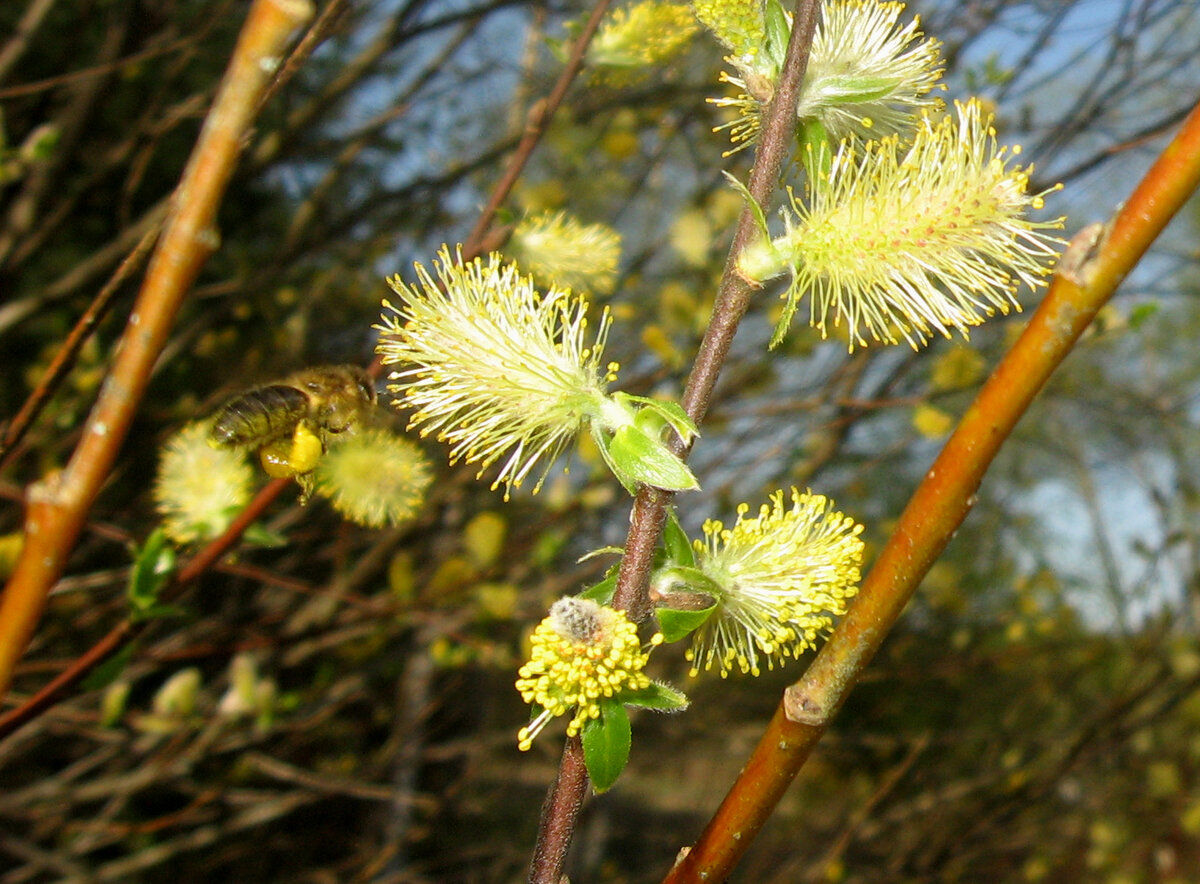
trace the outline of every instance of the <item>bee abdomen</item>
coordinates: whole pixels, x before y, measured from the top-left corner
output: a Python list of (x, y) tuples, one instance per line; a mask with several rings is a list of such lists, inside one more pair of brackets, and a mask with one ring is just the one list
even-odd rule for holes
[(309, 405), (309, 396), (293, 386), (275, 384), (251, 390), (225, 404), (216, 414), (210, 432), (212, 439), (220, 445), (231, 446), (263, 444), (291, 432), (298, 421), (306, 415)]

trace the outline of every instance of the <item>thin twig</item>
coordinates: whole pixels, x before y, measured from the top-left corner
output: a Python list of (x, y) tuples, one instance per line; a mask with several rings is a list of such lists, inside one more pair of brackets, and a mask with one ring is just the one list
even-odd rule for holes
[(57, 0), (31, 0), (24, 13), (15, 26), (9, 38), (0, 50), (0, 82), (4, 81), (17, 62), (28, 49), (34, 35), (46, 19)]
[[(682, 405), (697, 426), (703, 421), (734, 336), (755, 290), (736, 272), (737, 257), (756, 234), (756, 220), (749, 205), (741, 213), (710, 320), (682, 397)], [(778, 182), (779, 171), (794, 142), (794, 109), (797, 105), (817, 17), (816, 0), (797, 0), (794, 24), (783, 71), (772, 102), (764, 114), (764, 125), (748, 188), (758, 205), (767, 206)], [(637, 495), (613, 603), (639, 622), (650, 614), (646, 587), (655, 548), (660, 537), (667, 504), (672, 494), (644, 486)]]
[[(98, 667), (131, 643), (154, 621), (138, 621), (127, 619), (118, 624), (29, 699), (0, 717), (0, 740), (4, 738), (51, 708), (70, 690), (79, 684)], [(170, 583), (160, 592), (161, 602), (169, 602), (178, 598), (183, 591), (225, 555), (290, 482), (279, 478), (266, 485), (230, 524), (222, 535), (211, 542), (176, 573)]]
[(588, 784), (588, 779), (581, 741), (577, 736), (567, 738), (560, 761), (560, 766), (555, 780), (544, 801), (539, 822), (539, 833), (531, 865), (529, 880), (533, 884), (559, 884), (563, 878), (566, 857)]
[(7, 100), (22, 97), (57, 88), (82, 80), (102, 75), (108, 75), (157, 57), (175, 52), (190, 45), (195, 40), (194, 35), (189, 35), (166, 44), (152, 47), (86, 68), (58, 75), (42, 80), (0, 89), (0, 100)]
[(503, 176), (493, 189), (488, 201), (463, 245), (463, 260), (469, 260), (494, 245), (487, 237), (488, 230), (498, 210), (507, 198), (560, 106), (570, 86), (581, 70), (588, 46), (612, 0), (598, 0), (579, 36), (572, 45), (570, 55), (551, 91), (543, 101), (534, 104), (528, 113), (525, 131)]
[(262, 95), (259, 101), (258, 111), (260, 112), (298, 72), (310, 58), (312, 54), (339, 24), (339, 20), (348, 9), (349, 0), (332, 0), (319, 11), (317, 17), (306, 30)]
[(5, 428), (0, 443), (0, 470), (5, 466), (15, 445), (21, 440), (73, 366), (81, 348), (107, 313), (121, 287), (127, 279), (139, 270), (158, 236), (159, 228), (156, 224), (146, 232), (135, 248), (119, 266), (74, 326), (19, 411)]

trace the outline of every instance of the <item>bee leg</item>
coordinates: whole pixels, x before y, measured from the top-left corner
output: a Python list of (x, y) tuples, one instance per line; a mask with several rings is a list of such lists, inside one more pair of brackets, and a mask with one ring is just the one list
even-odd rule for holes
[(313, 493), (315, 486), (315, 480), (311, 472), (294, 475), (295, 480), (301, 491), (299, 501), (301, 506), (307, 505)]
[(290, 466), (295, 474), (302, 475), (309, 473), (315, 468), (324, 451), (324, 446), (319, 436), (311, 429), (306, 421), (300, 421), (297, 425), (293, 434), (289, 459)]
[(287, 438), (272, 442), (260, 449), (259, 456), (261, 464), (265, 472), (273, 478), (291, 478), (295, 473), (291, 465), (291, 454), (293, 443), (291, 439)]
[(274, 478), (299, 478), (311, 472), (324, 452), (324, 447), (320, 439), (312, 430), (305, 421), (299, 421), (291, 437), (274, 441), (260, 449), (259, 454), (261, 464), (267, 474)]

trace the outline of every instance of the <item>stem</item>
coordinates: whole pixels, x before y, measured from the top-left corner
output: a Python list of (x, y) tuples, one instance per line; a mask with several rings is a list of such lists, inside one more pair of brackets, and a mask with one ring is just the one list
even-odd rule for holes
[[(741, 252), (758, 237), (758, 228), (754, 212), (746, 205), (740, 216), (715, 302), (712, 315), (683, 394), (682, 405), (697, 427), (702, 422), (735, 334), (755, 290), (735, 269)], [(793, 143), (794, 116), (817, 18), (816, 0), (798, 0), (784, 68), (771, 104), (764, 113), (764, 125), (748, 189), (759, 206), (767, 206), (779, 180), (779, 170)], [(672, 494), (643, 486), (637, 495), (613, 604), (627, 611), (637, 621), (650, 614), (646, 587), (654, 553)]]
[(463, 258), (467, 261), (499, 244), (487, 238), (488, 228), (500, 207), (507, 198), (566, 95), (568, 89), (580, 72), (588, 46), (612, 0), (598, 0), (578, 38), (573, 42), (568, 60), (547, 97), (530, 108), (524, 132), (511, 161), (502, 178), (493, 189), (488, 201), (463, 246)]
[(250, 11), (223, 82), (177, 190), (174, 210), (166, 225), (121, 340), (115, 361), (88, 419), (81, 440), (66, 468), (30, 487), (25, 526), (25, 545), (0, 603), (0, 695), (7, 691), (16, 665), (39, 621), (51, 587), (61, 574), (91, 506), (112, 467), (184, 297), (219, 238), (213, 226), (216, 211), (254, 117), (255, 108), (279, 60), (290, 33), (313, 14), (309, 0), (256, 0)]
[(729, 875), (806, 759), (898, 618), (920, 582), (970, 510), (987, 467), (1054, 369), (1062, 362), (1088, 324), (1168, 222), (1200, 184), (1200, 108), (1196, 107), (1113, 221), (1108, 239), (1093, 243), (1100, 251), (1082, 248), (1092, 230), (1084, 229), (1068, 250), (1045, 297), (1022, 336), (996, 368), (910, 500), (844, 620), (799, 681), (789, 687), (752, 756), (693, 849), (666, 877), (666, 882), (721, 881)]
[(548, 793), (543, 805), (539, 826), (539, 836), (531, 864), (529, 879), (532, 884), (558, 884), (563, 878), (562, 871), (577, 818), (582, 805), (588, 781), (580, 737), (569, 737), (566, 741), (554, 787)]
[[(720, 372), (740, 322), (755, 290), (735, 272), (738, 255), (758, 234), (754, 213), (747, 205), (740, 215), (710, 321), (683, 394), (683, 407), (698, 427), (707, 411)], [(759, 205), (767, 205), (778, 182), (780, 168), (793, 143), (796, 108), (817, 19), (817, 0), (797, 0), (793, 25), (783, 70), (771, 104), (765, 109), (763, 129), (748, 189)], [(613, 602), (614, 607), (627, 611), (633, 620), (640, 622), (652, 613), (647, 589), (653, 554), (660, 540), (671, 493), (643, 485), (636, 494)], [(573, 743), (568, 741), (558, 776), (549, 793), (544, 809), (530, 880), (542, 884), (559, 884), (565, 856), (587, 785), (586, 775), (578, 776), (570, 756)], [(675, 442), (675, 451), (685, 456), (687, 445)]]
[(126, 257), (77, 322), (53, 358), (35, 387), (18, 412), (0, 436), (0, 470), (4, 467), (12, 456), (14, 449), (37, 418), (74, 365), (79, 352), (111, 307), (117, 293), (128, 278), (141, 269), (145, 256), (151, 249), (159, 234), (159, 225), (153, 225), (143, 236), (133, 251)]

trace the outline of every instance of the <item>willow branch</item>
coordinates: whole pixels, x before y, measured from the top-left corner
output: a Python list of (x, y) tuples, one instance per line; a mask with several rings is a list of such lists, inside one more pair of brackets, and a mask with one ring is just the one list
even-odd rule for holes
[(1044, 299), (1019, 340), (995, 370), (915, 492), (845, 618), (799, 681), (790, 687), (746, 766), (694, 847), (664, 880), (671, 883), (724, 880), (752, 841), (897, 620), (922, 579), (969, 512), (987, 467), (1054, 369), (1062, 362), (1092, 319), (1200, 182), (1200, 111), (1197, 107), (1113, 220), (1106, 239), (1097, 228), (1087, 228), (1072, 242)]
[[(683, 393), (682, 405), (698, 427), (706, 415), (720, 372), (755, 289), (735, 269), (741, 252), (757, 234), (755, 217), (749, 204), (741, 212), (720, 284), (711, 317)], [(797, 0), (794, 21), (783, 70), (772, 102), (764, 113), (764, 126), (747, 189), (759, 206), (768, 206), (779, 179), (780, 167), (794, 145), (795, 115), (818, 13), (816, 0)], [(642, 486), (636, 498), (614, 598), (614, 606), (627, 611), (639, 622), (650, 614), (647, 586), (654, 551), (660, 539), (667, 505), (673, 497), (672, 493)]]
[(34, 35), (45, 21), (57, 0), (31, 0), (24, 13), (16, 24), (11, 35), (0, 50), (0, 82), (4, 81), (20, 59), (28, 49)]
[[(764, 113), (764, 125), (749, 184), (750, 193), (760, 205), (767, 205), (778, 182), (780, 167), (794, 145), (795, 112), (817, 18), (817, 0), (798, 0), (783, 70), (772, 102)], [(754, 215), (748, 205), (741, 213), (709, 323), (684, 391), (683, 406), (698, 426), (707, 411), (720, 371), (754, 290), (736, 271), (737, 257), (756, 234)], [(542, 884), (559, 884), (568, 845), (588, 783), (582, 752), (577, 740), (567, 739), (558, 775), (545, 801), (530, 880)], [(614, 606), (628, 612), (632, 619), (640, 621), (650, 614), (647, 586), (654, 551), (661, 537), (667, 503), (673, 498), (669, 492), (643, 486), (636, 496), (613, 601)]]
[(216, 248), (215, 214), (252, 121), (257, 103), (280, 59), (289, 35), (313, 14), (309, 0), (256, 0), (250, 11), (223, 82), (177, 190), (173, 212), (168, 221), (124, 331), (114, 363), (86, 423), (81, 440), (66, 468), (29, 488), (24, 548), (0, 602), (0, 693), (7, 691), (16, 665), (39, 621), (52, 585), (61, 574), (91, 506), (112, 467), (184, 297), (209, 254)]

